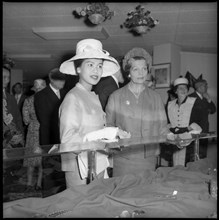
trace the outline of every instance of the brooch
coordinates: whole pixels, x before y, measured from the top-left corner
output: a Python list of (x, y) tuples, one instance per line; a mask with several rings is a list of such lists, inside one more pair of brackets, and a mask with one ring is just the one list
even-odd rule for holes
[(130, 105), (130, 103), (127, 99), (126, 101), (126, 105)]

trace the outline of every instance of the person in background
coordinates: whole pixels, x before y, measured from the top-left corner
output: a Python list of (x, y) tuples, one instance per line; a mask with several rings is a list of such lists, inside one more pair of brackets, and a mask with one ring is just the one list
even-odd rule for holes
[[(125, 55), (123, 62), (123, 70), (128, 76), (130, 80), (128, 84), (112, 93), (109, 98), (106, 108), (106, 116), (107, 126), (115, 126), (121, 128), (121, 129), (131, 133), (131, 137), (147, 137), (165, 135), (166, 133), (167, 120), (163, 102), (159, 94), (153, 90), (148, 88), (146, 83), (147, 75), (151, 68), (152, 58), (143, 48), (134, 48)], [(132, 146), (125, 148), (120, 152), (114, 155), (113, 160), (113, 176), (119, 176), (131, 173), (136, 173), (146, 170), (144, 169), (155, 170), (159, 153), (160, 152), (159, 143), (154, 144), (143, 144)]]
[(56, 69), (52, 69), (49, 73), (49, 80), (50, 82), (48, 86), (39, 92), (35, 94), (34, 103), (36, 115), (38, 120), (40, 124), (40, 144), (43, 145), (56, 144), (60, 143), (59, 125), (59, 121), (58, 110), (60, 105), (63, 100), (66, 93), (62, 88), (64, 87), (65, 81), (65, 75), (60, 72), (58, 68), (54, 68)]
[[(60, 72), (58, 68), (55, 68), (50, 71), (48, 75), (49, 79), (49, 83), (47, 87), (38, 92), (34, 96), (34, 102), (35, 112), (40, 125), (39, 131), (40, 145), (47, 145), (58, 144), (60, 143), (59, 122), (59, 117), (58, 110), (59, 112), (59, 107), (63, 100), (66, 92), (63, 88), (65, 84), (65, 75)], [(43, 194), (48, 195), (49, 191), (55, 191), (51, 189), (53, 189), (58, 183), (61, 189), (63, 184), (65, 184), (64, 180), (64, 176), (61, 170), (61, 155), (53, 155), (49, 157), (42, 157), (42, 166), (44, 170), (43, 175), (42, 186), (43, 190)], [(45, 172), (49, 169), (52, 169), (52, 173), (48, 174), (50, 172)]]
[[(194, 88), (195, 90), (191, 95), (190, 93), (189, 97), (195, 97), (197, 100), (197, 104), (195, 107), (194, 111), (200, 112), (201, 116), (199, 119), (200, 119), (199, 124), (202, 129), (202, 133), (208, 133), (209, 131), (209, 120), (208, 118), (209, 114), (214, 114), (216, 111), (216, 106), (212, 100), (207, 90), (208, 90), (208, 85), (206, 80), (202, 79), (198, 79), (194, 84)], [(200, 158), (204, 158), (207, 157), (207, 151), (208, 143), (208, 139), (201, 139), (200, 142)]]
[[(171, 84), (170, 88), (167, 92), (168, 96), (167, 101), (165, 105), (166, 113), (167, 111), (167, 107), (169, 102), (177, 98), (177, 94), (175, 92), (173, 84)], [(168, 115), (167, 116), (168, 118)]]
[[(23, 110), (23, 120), (25, 124), (27, 127), (27, 133), (25, 147), (25, 155), (30, 155), (36, 153), (40, 153), (41, 149), (39, 143), (39, 129), (40, 125), (38, 121), (35, 113), (34, 102), (34, 95), (31, 96), (27, 98), (26, 98), (24, 102), (22, 112)], [(42, 158), (40, 157), (33, 157), (29, 158), (25, 158), (23, 163), (24, 167), (27, 167), (27, 181), (26, 192), (32, 191), (34, 190), (33, 181), (33, 176), (34, 168), (38, 168), (37, 182), (35, 188), (37, 191), (42, 189), (42, 177), (43, 173), (42, 164)], [(46, 83), (45, 80), (41, 79), (38, 79), (34, 80), (34, 85), (31, 89), (36, 93), (40, 91), (46, 87)]]
[[(191, 132), (192, 130), (196, 130), (201, 132), (201, 128), (198, 123), (199, 122), (198, 117), (200, 117), (200, 112), (194, 110), (194, 106), (196, 105), (196, 98), (188, 96), (189, 86), (188, 80), (186, 78), (180, 77), (174, 81), (174, 90), (177, 95), (177, 99), (168, 102), (167, 110), (168, 120), (168, 127), (170, 131), (174, 134), (182, 134), (187, 132)], [(188, 146), (181, 149), (176, 148), (178, 149), (173, 153), (173, 166), (180, 165), (185, 166), (186, 154), (186, 150)]]
[(93, 91), (98, 95), (103, 109), (105, 112), (105, 109), (108, 99), (110, 95), (111, 94), (120, 87), (119, 83), (120, 84), (124, 83), (124, 79), (121, 70), (119, 70), (119, 71), (112, 75), (113, 76), (102, 77), (98, 83), (93, 87)]
[[(3, 150), (9, 149), (13, 148), (24, 147), (24, 135), (23, 131), (22, 118), (15, 99), (14, 96), (9, 93), (6, 88), (7, 88), (10, 81), (10, 71), (7, 67), (3, 66), (2, 71), (3, 94), (2, 96), (3, 100), (2, 104), (3, 110)], [(4, 161), (3, 166), (3, 180), (4, 184), (7, 184), (7, 181), (11, 183), (13, 179), (16, 175), (15, 173), (21, 169), (22, 167), (23, 160), (14, 160), (10, 161)]]
[(147, 87), (152, 89), (155, 90), (156, 88), (156, 81), (154, 77), (150, 72), (147, 76), (146, 83), (147, 83)]
[[(120, 67), (117, 61), (113, 57), (109, 56), (109, 53), (102, 49), (102, 44), (99, 40), (93, 39), (85, 39), (78, 42), (76, 48), (76, 55), (69, 60), (65, 61), (60, 67), (60, 71), (66, 74), (79, 75), (79, 81), (74, 88), (69, 91), (65, 97), (59, 109), (60, 123), (60, 131), (61, 143), (65, 144), (83, 141), (84, 137), (91, 132), (104, 128), (105, 124), (105, 115), (98, 97), (92, 90), (92, 86), (97, 84), (101, 77), (109, 76), (120, 70)], [(66, 153), (61, 155), (62, 161), (62, 169), (65, 173), (66, 184), (67, 188), (77, 185), (86, 184), (87, 172), (83, 172), (87, 166), (87, 161), (84, 168), (82, 162), (86, 161), (87, 156), (87, 152), (83, 152), (76, 156), (74, 153)], [(97, 178), (107, 178), (107, 174), (106, 170), (109, 165), (107, 155), (103, 154), (97, 152), (96, 159), (97, 160), (96, 167)], [(74, 150), (74, 146), (68, 149), (70, 150)]]
[(12, 88), (12, 91), (16, 100), (18, 106), (21, 113), (22, 115), (22, 111), (24, 100), (26, 99), (26, 95), (23, 92), (23, 88), (22, 83), (18, 82), (14, 84)]
[(7, 68), (3, 66), (2, 72), (4, 73), (2, 74), (3, 80), (3, 148), (19, 147), (17, 146), (23, 147), (24, 143), (24, 137), (22, 121), (22, 117), (15, 99), (13, 95), (9, 94), (6, 90), (7, 86), (10, 81), (10, 69)]

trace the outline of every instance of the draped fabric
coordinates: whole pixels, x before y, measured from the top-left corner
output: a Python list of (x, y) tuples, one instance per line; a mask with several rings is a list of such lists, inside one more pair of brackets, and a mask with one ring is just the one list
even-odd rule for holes
[(208, 182), (212, 177), (207, 175), (207, 171), (211, 164), (211, 161), (200, 160), (192, 163), (187, 167), (178, 166), (174, 167), (160, 167), (155, 171), (151, 171), (146, 169), (139, 173), (132, 174), (106, 179), (96, 179), (88, 185), (75, 186), (57, 194), (46, 198), (29, 198), (8, 202), (3, 204), (3, 218), (15, 217), (20, 218), (46, 217), (73, 218), (96, 218), (100, 217), (107, 218), (113, 218), (119, 215), (126, 210), (132, 214), (136, 209), (143, 214), (138, 217), (147, 218), (205, 218), (217, 212), (217, 200), (211, 197), (208, 190)]

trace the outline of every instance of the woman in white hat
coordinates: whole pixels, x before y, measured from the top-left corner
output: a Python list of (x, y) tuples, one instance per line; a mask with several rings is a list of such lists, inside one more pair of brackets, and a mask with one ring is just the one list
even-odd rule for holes
[[(34, 95), (31, 96), (25, 99), (24, 104), (22, 109), (23, 115), (23, 120), (26, 126), (28, 126), (27, 131), (25, 147), (25, 153), (26, 155), (30, 155), (36, 153), (40, 153), (41, 149), (39, 143), (39, 127), (40, 125), (37, 119), (34, 106)], [(42, 167), (42, 158), (40, 157), (33, 157), (31, 158), (25, 158), (24, 161), (24, 167), (27, 167), (27, 186), (26, 191), (32, 191), (34, 190), (33, 181), (33, 176), (34, 168), (38, 167), (37, 183), (35, 187), (35, 190), (41, 190), (42, 180), (42, 176), (43, 172)], [(36, 93), (40, 91), (46, 87), (46, 81), (42, 79), (38, 79), (34, 80), (34, 86), (30, 89), (32, 90)]]
[[(177, 96), (177, 98), (169, 102), (167, 108), (167, 113), (169, 122), (168, 126), (171, 133), (176, 134), (183, 134), (188, 132), (192, 133), (193, 132), (199, 133), (201, 132), (201, 128), (198, 124), (200, 116), (199, 112), (195, 112), (193, 109), (196, 102), (196, 98), (190, 97), (188, 97), (189, 85), (188, 81), (186, 78), (180, 77), (174, 81), (174, 90)], [(185, 166), (186, 148), (185, 148), (178, 150), (173, 153), (173, 164), (174, 166), (179, 165)]]
[[(60, 71), (67, 74), (79, 75), (79, 81), (74, 88), (69, 91), (65, 97), (59, 109), (60, 123), (60, 133), (61, 143), (65, 143), (65, 144), (77, 142), (82, 142), (86, 134), (101, 129), (105, 126), (105, 114), (102, 109), (98, 96), (91, 90), (93, 85), (96, 85), (99, 81), (101, 77), (111, 75), (118, 71), (120, 67), (117, 61), (113, 57), (109, 56), (108, 52), (102, 49), (102, 44), (99, 40), (93, 39), (85, 39), (80, 41), (79, 41), (76, 47), (76, 55), (70, 59), (61, 64)], [(67, 188), (76, 185), (85, 184), (87, 176), (87, 169), (86, 171), (87, 163), (83, 168), (83, 163), (87, 161), (86, 155), (81, 154), (76, 157), (76, 155), (72, 153), (61, 154), (62, 162), (62, 170), (65, 171), (66, 184)], [(97, 153), (97, 159), (96, 170), (97, 174), (101, 175), (105, 174), (105, 177), (107, 177), (106, 169), (109, 165), (107, 156), (99, 153)], [(74, 146), (72, 148), (68, 150), (74, 150)]]
[[(159, 94), (147, 86), (146, 80), (151, 67), (152, 59), (150, 55), (142, 48), (132, 48), (125, 56), (123, 60), (123, 68), (129, 79), (128, 84), (112, 93), (109, 98), (106, 108), (106, 114), (107, 126), (116, 126), (126, 131), (131, 133), (131, 137), (149, 137), (162, 135), (166, 133), (167, 120), (163, 102)], [(159, 153), (159, 143), (153, 144), (143, 144), (130, 146), (115, 154), (113, 158), (113, 176), (119, 176), (131, 173), (135, 173), (142, 172), (147, 169), (150, 170), (155, 170)]]

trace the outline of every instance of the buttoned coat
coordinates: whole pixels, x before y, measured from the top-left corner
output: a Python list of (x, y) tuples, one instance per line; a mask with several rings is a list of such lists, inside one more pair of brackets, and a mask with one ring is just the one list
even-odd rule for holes
[[(105, 122), (105, 114), (102, 109), (98, 96), (94, 92), (90, 92), (85, 89), (80, 83), (77, 83), (75, 87), (68, 92), (63, 101), (59, 109), (60, 125), (60, 131), (61, 143), (67, 143), (82, 142), (85, 135), (90, 132), (104, 128)], [(61, 155), (62, 161), (62, 171), (77, 171), (77, 164), (76, 155), (71, 153)], [(97, 154), (97, 160), (101, 156)], [(70, 147), (72, 148), (68, 150), (74, 150), (74, 147)], [(102, 157), (107, 158), (104, 154)]]
[[(147, 87), (143, 90), (138, 99), (134, 95), (130, 90), (128, 83), (127, 85), (117, 90), (110, 95), (106, 108), (106, 116), (107, 126), (116, 126), (128, 132), (130, 132), (132, 137), (144, 137), (157, 136), (161, 135), (166, 134), (167, 130), (167, 119), (164, 107), (164, 104), (159, 94), (155, 91)], [(159, 154), (159, 145), (152, 144), (146, 146), (146, 157)], [(133, 151), (131, 156), (135, 157), (138, 153), (133, 150)]]
[(40, 91), (35, 94), (34, 99), (34, 105), (37, 118), (40, 124), (40, 145), (56, 144), (60, 143), (59, 122), (59, 114), (58, 116), (59, 107), (66, 93), (65, 91), (61, 89), (60, 92), (60, 96), (61, 98), (59, 99), (52, 89), (51, 89), (49, 85), (47, 87)]

